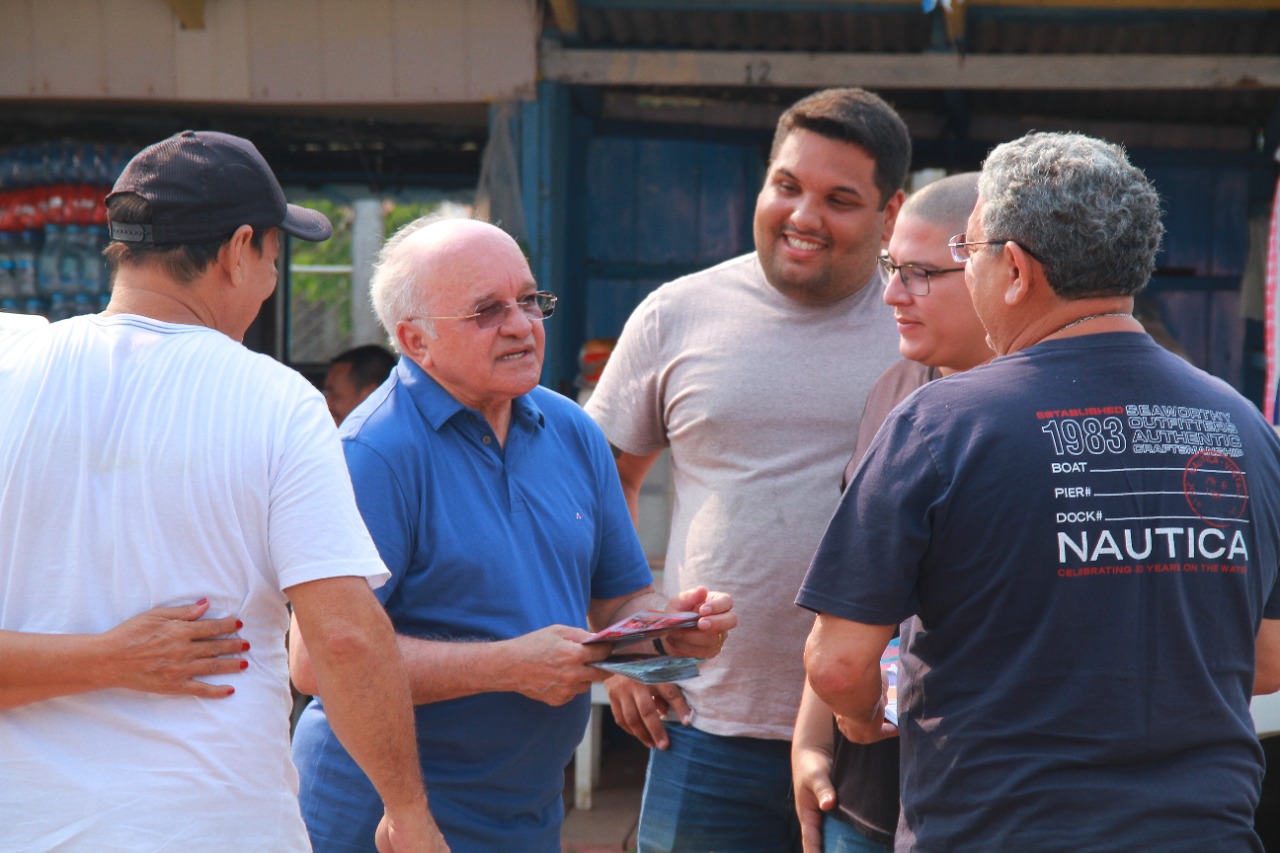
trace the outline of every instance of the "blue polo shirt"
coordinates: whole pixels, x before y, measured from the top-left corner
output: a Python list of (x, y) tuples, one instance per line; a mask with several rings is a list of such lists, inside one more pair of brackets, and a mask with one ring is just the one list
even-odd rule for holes
[[(378, 591), (399, 634), (460, 642), (508, 639), (554, 624), (584, 627), (590, 600), (627, 595), (652, 581), (626, 506), (610, 449), (598, 427), (573, 401), (539, 386), (515, 401), (505, 448), (479, 413), (462, 406), (415, 363), (403, 357), (390, 378), (343, 423), (341, 433), (359, 507), (393, 579)], [(586, 695), (554, 708), (511, 692), (481, 694), (416, 707), (418, 742), (432, 809), (453, 851), (559, 851), (564, 769), (582, 736), (590, 706)], [(317, 852), (367, 850), (382, 809), (375, 792), (333, 736), (318, 700), (304, 712), (294, 737), (294, 757), (300, 771), (303, 812)]]

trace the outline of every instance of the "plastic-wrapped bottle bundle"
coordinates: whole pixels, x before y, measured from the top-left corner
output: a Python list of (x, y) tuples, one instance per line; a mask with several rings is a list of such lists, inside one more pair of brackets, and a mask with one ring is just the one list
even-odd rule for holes
[(37, 252), (35, 233), (28, 230), (20, 233), (12, 251), (15, 297), (19, 300), (38, 299), (38, 285), (36, 265)]
[(100, 297), (109, 292), (109, 271), (102, 253), (107, 244), (107, 230), (104, 226), (94, 225), (84, 229), (83, 234), (84, 246), (82, 255), (81, 290), (93, 297)]
[(46, 311), (46, 316), (50, 322), (56, 322), (68, 318), (72, 315), (73, 301), (60, 292), (54, 292), (50, 297)]
[(110, 273), (101, 252), (107, 243), (103, 198), (135, 151), (123, 145), (77, 142), (56, 142), (0, 149), (0, 300), (1, 310), (51, 314), (50, 320), (104, 309), (109, 301)]
[(74, 297), (72, 311), (73, 315), (96, 313), (99, 309), (97, 297), (83, 292), (78, 292)]
[(17, 298), (17, 287), (14, 275), (14, 263), (13, 259), (14, 235), (10, 232), (0, 232), (0, 300)]
[(70, 300), (82, 289), (83, 248), (82, 229), (77, 224), (68, 224), (62, 232), (62, 241), (57, 258), (57, 267), (58, 285), (56, 289)]
[(50, 299), (53, 293), (60, 290), (60, 263), (64, 243), (62, 226), (51, 223), (44, 227), (43, 243), (36, 259), (37, 293), (41, 298)]

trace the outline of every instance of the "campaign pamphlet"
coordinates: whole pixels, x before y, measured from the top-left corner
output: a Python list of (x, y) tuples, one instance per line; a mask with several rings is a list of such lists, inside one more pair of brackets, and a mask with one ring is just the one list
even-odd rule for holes
[(880, 665), (887, 678), (887, 688), (885, 714), (885, 720), (894, 726), (898, 726), (897, 703), (897, 676), (899, 664), (899, 638), (895, 637), (888, 645), (882, 655)]
[(584, 643), (612, 642), (618, 648), (635, 643), (660, 637), (673, 631), (696, 626), (700, 615), (693, 612), (681, 612), (671, 613), (649, 610), (642, 610), (590, 636)]
[[(699, 614), (692, 612), (669, 613), (644, 609), (588, 637), (583, 643), (613, 643), (615, 650), (641, 642), (655, 639), (676, 630), (697, 626)], [(698, 666), (702, 661), (697, 658), (650, 654), (612, 654), (608, 659), (591, 664), (600, 668), (648, 684), (673, 682), (695, 677), (699, 674)]]
[(698, 666), (701, 662), (699, 658), (652, 655), (615, 655), (603, 661), (592, 663), (597, 667), (647, 684), (675, 682), (699, 676)]

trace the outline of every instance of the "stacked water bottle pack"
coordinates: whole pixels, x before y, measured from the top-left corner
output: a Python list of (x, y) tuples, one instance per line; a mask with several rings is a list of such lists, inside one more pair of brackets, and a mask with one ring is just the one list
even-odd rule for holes
[(104, 309), (109, 299), (109, 275), (101, 252), (108, 242), (103, 198), (133, 152), (125, 148), (71, 142), (0, 149), (0, 312), (42, 314), (52, 321)]

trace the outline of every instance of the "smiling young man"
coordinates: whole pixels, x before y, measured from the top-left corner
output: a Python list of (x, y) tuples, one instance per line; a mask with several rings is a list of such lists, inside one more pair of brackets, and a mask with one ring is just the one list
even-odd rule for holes
[[(893, 230), (910, 156), (910, 138), (900, 117), (879, 97), (858, 88), (818, 91), (794, 105), (781, 116), (754, 218), (754, 252), (661, 286), (632, 313), (587, 408), (620, 453), (617, 463), (634, 517), (640, 484), (661, 451), (670, 447), (676, 505), (664, 567), (667, 591), (702, 585), (732, 592), (742, 625), (718, 660), (703, 667), (700, 678), (653, 690), (615, 679), (608, 684), (615, 717), (624, 728), (652, 747), (637, 841), (643, 852), (724, 850), (770, 853), (799, 849), (799, 830), (791, 803), (789, 746), (800, 696), (802, 647), (812, 620), (790, 604), (838, 495), (834, 488), (855, 439), (866, 391), (896, 356), (896, 335), (889, 309), (881, 301), (877, 257)], [(663, 725), (668, 709), (679, 722)]]
[[(544, 326), (557, 298), (539, 290), (517, 242), (495, 226), (472, 220), (418, 220), (397, 233), (383, 248), (371, 287), (375, 310), (403, 356), (390, 379), (345, 420), (340, 431), (359, 507), (392, 578), (379, 593), (397, 631), (417, 711), (421, 773), (434, 783), (432, 808), (453, 853), (559, 853), (564, 770), (586, 728), (590, 685), (606, 674), (590, 664), (608, 654), (607, 646), (582, 644), (589, 633), (643, 608), (701, 612), (699, 624), (663, 638), (671, 655), (713, 656), (735, 621), (728, 596), (697, 588), (668, 598), (658, 594), (630, 520), (607, 442), (578, 404), (539, 385), (545, 342)], [(331, 733), (324, 690), (298, 719), (293, 754), (302, 776), (302, 810), (317, 853), (366, 851), (365, 835), (380, 815), (376, 791)], [(292, 632), (291, 670), (299, 687), (309, 693), (314, 686), (303, 635)]]

